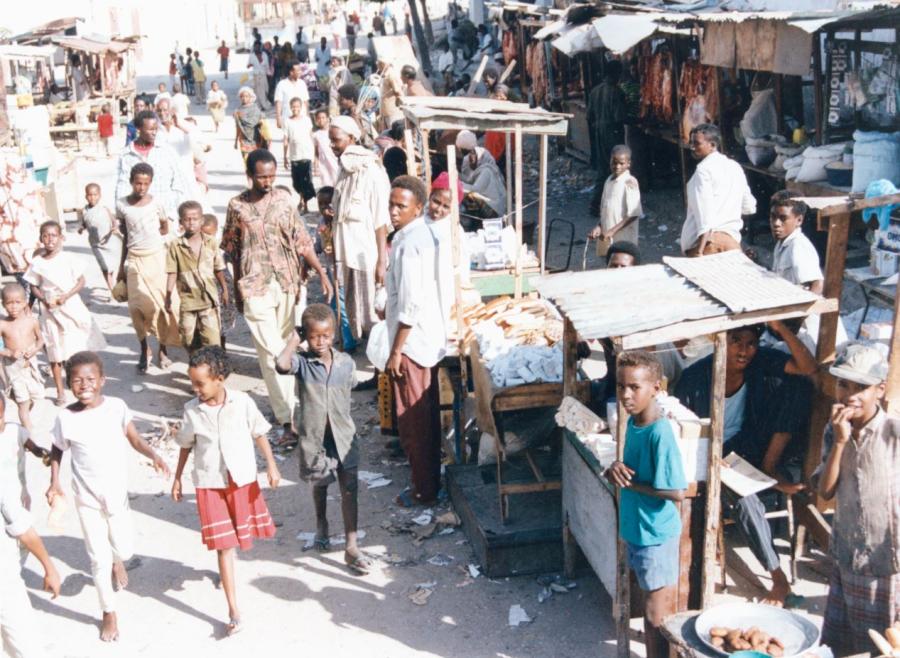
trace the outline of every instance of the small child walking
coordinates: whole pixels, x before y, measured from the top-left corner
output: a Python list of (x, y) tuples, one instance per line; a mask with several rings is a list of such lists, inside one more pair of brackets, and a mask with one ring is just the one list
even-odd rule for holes
[(54, 498), (64, 495), (59, 480), (60, 466), (64, 451), (71, 450), (75, 506), (81, 524), (94, 582), (103, 614), (100, 638), (106, 642), (118, 640), (119, 635), (115, 602), (115, 590), (125, 588), (129, 582), (124, 562), (133, 555), (133, 525), (128, 501), (126, 444), (151, 461), (155, 470), (168, 478), (170, 474), (167, 464), (142, 438), (132, 421), (132, 413), (122, 399), (102, 395), (105, 382), (103, 363), (97, 353), (84, 351), (72, 355), (66, 365), (67, 382), (77, 401), (60, 411), (52, 431), (53, 445), (50, 458), (51, 482), (46, 494), (49, 506), (54, 507)]
[(312, 180), (312, 162), (315, 158), (315, 148), (312, 135), (313, 129), (312, 123), (308, 116), (302, 114), (303, 102), (300, 98), (293, 98), (290, 102), (291, 116), (286, 120), (284, 130), (284, 165), (291, 173), (293, 188), (302, 198), (300, 209), (301, 214), (306, 214), (308, 201), (315, 197), (315, 190)]
[[(64, 240), (61, 225), (51, 219), (40, 226), (40, 241), (44, 248), (34, 259), (23, 279), (30, 284), (32, 293), (41, 304), (40, 325), (57, 393), (56, 406), (64, 406), (66, 401), (62, 375), (64, 364), (72, 354), (88, 349), (90, 340), (101, 343), (98, 337), (103, 336), (93, 326), (93, 318), (78, 294), (85, 284), (82, 268), (77, 258), (62, 250)], [(101, 344), (89, 346), (101, 350)]]
[(888, 365), (884, 354), (874, 345), (850, 343), (843, 347), (829, 371), (836, 379), (835, 398), (830, 422), (825, 429), (821, 463), (812, 478), (824, 500), (835, 499), (835, 511), (829, 548), (833, 559), (822, 630), (822, 642), (833, 648), (835, 655), (845, 656), (865, 653), (873, 650), (868, 628), (883, 630), (900, 621), (900, 547), (896, 535), (900, 513), (900, 420), (885, 413), (880, 404), (885, 394)]
[(314, 122), (316, 129), (313, 133), (316, 157), (315, 162), (314, 173), (319, 179), (319, 186), (334, 186), (336, 181), (339, 168), (338, 160), (331, 148), (329, 134), (330, 119), (327, 107), (322, 107), (314, 111)]
[(121, 261), (123, 238), (112, 211), (108, 207), (100, 205), (101, 197), (101, 187), (96, 183), (89, 183), (85, 188), (85, 197), (87, 204), (82, 211), (81, 224), (78, 230), (79, 234), (87, 229), (89, 245), (104, 277), (110, 292), (115, 286), (117, 269)]
[(644, 625), (648, 658), (664, 658), (668, 656), (668, 646), (659, 630), (663, 618), (675, 610), (675, 587), (679, 573), (679, 542), (681, 531), (681, 518), (675, 502), (683, 500), (687, 484), (678, 447), (669, 422), (660, 412), (655, 399), (661, 388), (662, 366), (654, 355), (642, 351), (621, 353), (617, 361), (617, 396), (628, 414), (623, 460), (613, 462), (606, 473), (607, 479), (620, 489), (619, 510), (619, 535), (627, 544), (629, 563), (645, 596)]
[[(19, 478), (23, 488), (23, 501), (26, 507), (30, 507), (30, 497), (27, 492), (24, 465), (25, 450), (42, 459), (48, 454), (46, 450), (38, 447), (32, 439), (33, 430), (30, 413), (35, 401), (44, 398), (44, 381), (38, 365), (37, 354), (43, 349), (44, 343), (38, 319), (28, 311), (27, 294), (24, 288), (15, 282), (3, 286), (0, 296), (7, 318), (0, 320), (0, 338), (4, 342), (0, 352), (5, 379), (4, 393), (10, 396), (17, 406), (21, 426), (15, 426), (24, 432), (18, 443)], [(0, 397), (3, 403), (0, 409), (0, 423), (5, 409), (5, 398)]]
[(190, 352), (196, 346), (219, 345), (221, 338), (219, 316), (219, 285), (223, 290), (223, 303), (229, 302), (224, 276), (225, 264), (216, 240), (202, 232), (203, 216), (201, 205), (195, 201), (185, 201), (178, 207), (179, 221), (183, 232), (182, 236), (169, 244), (166, 262), (167, 281), (165, 305), (166, 312), (172, 312), (172, 295), (177, 285), (180, 302), (179, 327), (182, 344)]
[(599, 214), (599, 221), (589, 234), (589, 238), (603, 240), (607, 242), (618, 241), (627, 241), (637, 245), (639, 233), (639, 218), (643, 215), (638, 181), (630, 172), (632, 152), (627, 145), (617, 145), (612, 150), (610, 158), (611, 175), (605, 181), (602, 193)]
[(217, 551), (220, 576), (228, 607), (229, 621), (226, 627), (226, 637), (241, 631), (241, 616), (237, 605), (234, 572), (234, 550), (238, 547), (245, 551), (252, 547), (253, 538), (272, 538), (276, 531), (258, 483), (253, 443), (265, 457), (269, 487), (276, 488), (281, 478), (266, 435), (271, 428), (247, 393), (227, 388), (224, 382), (230, 371), (225, 352), (218, 345), (198, 349), (190, 357), (188, 373), (196, 398), (185, 404), (182, 425), (175, 440), (181, 447), (172, 488), (172, 498), (177, 502), (183, 498), (181, 479), (189, 454), (194, 451), (193, 479), (201, 529), (201, 539), (208, 549)]
[[(225, 268), (222, 273), (225, 280), (224, 286), (218, 278), (216, 279), (220, 303), (219, 309), (220, 331), (220, 345), (226, 350), (226, 337), (228, 333), (236, 325), (237, 311), (233, 297), (234, 284), (233, 277), (228, 267), (229, 255), (222, 252), (225, 263)], [(219, 223), (217, 217), (213, 214), (204, 214), (201, 231), (206, 235), (216, 239), (218, 245), (220, 242)]]
[(101, 106), (101, 111), (97, 118), (98, 131), (100, 139), (107, 157), (110, 157), (109, 139), (114, 136), (114, 118), (111, 112), (109, 103)]
[[(356, 383), (355, 364), (350, 356), (334, 349), (335, 319), (332, 310), (326, 304), (310, 304), (302, 313), (301, 326), (291, 335), (276, 362), (276, 370), (281, 374), (294, 374), (298, 381), (299, 394), (295, 420), (299, 435), (300, 477), (311, 484), (317, 524), (315, 547), (323, 552), (330, 548), (329, 531), (326, 511), (328, 486), (337, 479), (341, 495), (341, 508), (346, 538), (345, 563), (357, 575), (367, 575), (373, 563), (358, 548), (358, 470), (359, 452), (354, 423), (351, 416), (351, 392)], [(305, 339), (306, 350), (297, 352)]]

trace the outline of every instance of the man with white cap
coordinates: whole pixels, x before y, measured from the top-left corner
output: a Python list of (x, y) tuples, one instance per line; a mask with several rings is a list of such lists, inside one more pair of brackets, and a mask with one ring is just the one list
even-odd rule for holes
[(358, 144), (361, 136), (360, 126), (353, 117), (339, 116), (331, 119), (329, 137), (332, 149), (339, 161), (340, 168), (334, 187), (334, 253), (340, 284), (345, 292), (348, 318), (355, 339), (363, 338), (377, 321), (374, 308), (375, 286), (383, 286), (387, 261), (387, 236), (390, 224), (388, 205), (390, 190), (389, 179), (377, 155)]
[(832, 648), (837, 656), (870, 652), (869, 628), (885, 629), (900, 620), (900, 419), (888, 416), (881, 407), (888, 367), (881, 345), (850, 343), (842, 349), (829, 372), (836, 378), (835, 399), (829, 424), (825, 429), (821, 463), (813, 476), (819, 495), (826, 500), (836, 498), (831, 540), (829, 547), (833, 560), (821, 640)]
[(485, 198), (488, 204), (500, 218), (507, 213), (506, 200), (506, 189), (504, 179), (498, 167), (494, 158), (488, 150), (477, 145), (477, 139), (474, 133), (468, 130), (461, 130), (456, 138), (456, 146), (462, 158), (460, 177), (466, 193), (473, 192)]

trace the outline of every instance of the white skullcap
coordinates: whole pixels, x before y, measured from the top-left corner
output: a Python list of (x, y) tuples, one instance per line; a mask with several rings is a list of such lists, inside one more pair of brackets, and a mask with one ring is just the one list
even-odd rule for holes
[(471, 150), (475, 148), (477, 144), (477, 138), (475, 134), (468, 130), (461, 130), (456, 137), (456, 147), (463, 150)]
[(357, 140), (359, 140), (361, 136), (361, 131), (357, 122), (351, 116), (340, 115), (331, 119), (330, 124), (332, 127), (336, 127)]

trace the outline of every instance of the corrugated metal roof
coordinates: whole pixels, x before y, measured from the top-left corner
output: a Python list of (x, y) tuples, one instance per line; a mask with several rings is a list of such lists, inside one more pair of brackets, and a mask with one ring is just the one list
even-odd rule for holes
[(52, 37), (51, 41), (61, 47), (79, 51), (100, 54), (110, 51), (116, 53), (120, 53), (129, 50), (135, 46), (131, 43), (116, 40), (104, 41), (97, 41), (81, 37)]
[[(782, 309), (816, 302), (819, 297), (782, 279), (754, 263), (736, 250), (723, 258), (708, 256), (697, 259), (665, 259), (667, 263), (617, 269), (571, 272), (533, 277), (530, 282), (540, 295), (554, 303), (563, 315), (569, 319), (582, 339), (591, 339), (625, 336), (695, 320), (702, 320), (753, 311)], [(678, 274), (671, 263), (690, 274), (690, 278)], [(692, 261), (686, 266), (682, 261)]]
[(469, 127), (475, 130), (486, 130), (512, 132), (519, 124), (525, 134), (534, 133), (560, 135), (565, 135), (567, 131), (567, 123), (571, 115), (546, 111), (542, 108), (532, 108), (526, 104), (480, 98), (458, 97), (430, 97), (420, 96), (400, 98), (399, 102), (400, 108), (412, 123), (424, 129), (441, 129)]

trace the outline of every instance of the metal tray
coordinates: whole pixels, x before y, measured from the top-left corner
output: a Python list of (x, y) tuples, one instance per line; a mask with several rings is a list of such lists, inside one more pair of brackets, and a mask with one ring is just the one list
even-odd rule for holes
[(701, 641), (718, 654), (726, 656), (731, 655), (712, 645), (710, 631), (712, 627), (721, 627), (746, 629), (755, 626), (782, 641), (785, 647), (784, 658), (795, 658), (818, 645), (820, 630), (809, 620), (791, 611), (764, 604), (743, 602), (719, 605), (704, 611), (697, 618), (695, 624), (696, 632)]

